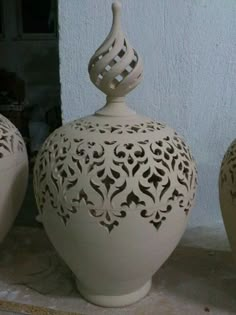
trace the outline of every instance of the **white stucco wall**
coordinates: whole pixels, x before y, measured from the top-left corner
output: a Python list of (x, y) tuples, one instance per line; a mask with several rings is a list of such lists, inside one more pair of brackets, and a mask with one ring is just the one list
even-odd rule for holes
[[(198, 165), (199, 177), (199, 186), (196, 206), (191, 215), (190, 226), (215, 224), (221, 222), (221, 218), (218, 200), (217, 183), (220, 164), (223, 154), (230, 142), (236, 135), (236, 10), (236, 1), (232, 0), (123, 0), (123, 27), (130, 41), (143, 58), (145, 70), (145, 78), (143, 82), (128, 98), (129, 103), (139, 112), (158, 120), (169, 124), (185, 137), (191, 148)], [(104, 97), (89, 81), (87, 70), (87, 64), (92, 54), (104, 39), (110, 29), (111, 21), (110, 0), (59, 0), (59, 32), (60, 68), (63, 120), (66, 122), (93, 112), (100, 106), (104, 104)]]

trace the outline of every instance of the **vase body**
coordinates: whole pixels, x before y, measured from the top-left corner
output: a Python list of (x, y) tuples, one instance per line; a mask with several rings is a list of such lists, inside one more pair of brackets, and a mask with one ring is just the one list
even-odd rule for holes
[(8, 119), (1, 115), (0, 116), (0, 175), (1, 173), (0, 182), (0, 242), (1, 242), (9, 230), (19, 210), (24, 198), (27, 186), (28, 178), (28, 162), (26, 148), (22, 137), (16, 128)]
[(143, 117), (134, 114), (127, 117), (110, 117), (95, 115), (71, 122), (55, 131), (46, 141), (39, 153), (36, 161), (34, 173), (34, 187), (41, 220), (52, 243), (76, 276), (78, 289), (85, 298), (97, 304), (105, 306), (121, 306), (132, 303), (146, 294), (150, 288), (151, 278), (175, 248), (185, 229), (189, 212), (194, 200), (196, 185), (196, 167), (188, 148), (183, 141), (171, 128)]
[(236, 258), (236, 170), (235, 166), (236, 156), (236, 141), (233, 141), (226, 152), (222, 161), (219, 179), (219, 193), (221, 210), (227, 234), (233, 253), (235, 260)]

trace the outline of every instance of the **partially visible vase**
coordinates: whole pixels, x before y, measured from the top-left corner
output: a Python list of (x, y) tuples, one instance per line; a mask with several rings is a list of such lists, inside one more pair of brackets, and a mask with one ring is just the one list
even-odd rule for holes
[(28, 178), (28, 161), (26, 149), (24, 141), (21, 135), (15, 126), (6, 118), (0, 114), (0, 243), (6, 235), (14, 221), (15, 218), (20, 208), (24, 198), (27, 186)]
[(219, 179), (219, 191), (220, 203), (223, 219), (227, 234), (235, 259), (236, 259), (236, 139), (230, 145), (224, 156), (221, 166), (220, 174)]

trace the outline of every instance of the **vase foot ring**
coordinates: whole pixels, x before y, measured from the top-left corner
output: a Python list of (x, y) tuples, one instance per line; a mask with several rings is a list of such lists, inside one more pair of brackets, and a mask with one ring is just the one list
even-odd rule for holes
[(82, 288), (78, 280), (76, 278), (76, 284), (77, 288), (82, 296), (88, 301), (92, 303), (100, 306), (109, 307), (120, 307), (129, 305), (134, 303), (141, 299), (147, 295), (151, 287), (152, 281), (150, 280), (143, 285), (143, 286), (136, 290), (130, 293), (122, 295), (116, 296), (111, 296), (90, 294), (86, 289)]

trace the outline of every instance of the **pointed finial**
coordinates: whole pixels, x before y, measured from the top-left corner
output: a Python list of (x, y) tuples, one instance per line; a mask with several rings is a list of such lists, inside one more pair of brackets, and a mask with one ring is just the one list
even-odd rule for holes
[(121, 28), (121, 4), (119, 1), (115, 1), (112, 5), (113, 17), (113, 22), (111, 30), (108, 36), (92, 57), (89, 63), (88, 71), (89, 71), (91, 81), (103, 92), (110, 98), (113, 97), (122, 97), (126, 95), (138, 85), (142, 78), (143, 67), (142, 62), (136, 51), (134, 50), (125, 37)]
[(120, 24), (121, 10), (122, 6), (120, 2), (118, 1), (114, 1), (116, 2), (112, 3), (113, 20), (113, 24)]

